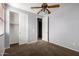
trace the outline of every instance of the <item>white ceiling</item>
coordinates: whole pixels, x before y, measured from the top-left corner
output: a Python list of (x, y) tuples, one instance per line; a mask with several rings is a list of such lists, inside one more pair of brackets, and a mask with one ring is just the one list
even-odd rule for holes
[[(39, 6), (40, 7), (42, 3), (10, 3), (9, 5), (13, 6), (14, 7), (28, 11), (33, 13), (37, 13), (41, 10), (39, 9), (31, 9), (31, 7)], [(48, 3), (48, 5), (54, 4), (56, 3)], [(52, 8), (48, 10), (52, 11), (54, 9)]]

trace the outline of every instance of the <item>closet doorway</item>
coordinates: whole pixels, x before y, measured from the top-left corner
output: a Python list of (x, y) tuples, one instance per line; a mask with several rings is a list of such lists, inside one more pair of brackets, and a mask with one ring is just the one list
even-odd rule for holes
[(42, 40), (42, 18), (37, 18), (37, 22), (38, 26), (37, 29), (38, 27), (38, 40)]
[(19, 14), (15, 12), (11, 11), (10, 12), (9, 16), (10, 14), (10, 40), (9, 43), (10, 41), (10, 46), (14, 45), (19, 44)]

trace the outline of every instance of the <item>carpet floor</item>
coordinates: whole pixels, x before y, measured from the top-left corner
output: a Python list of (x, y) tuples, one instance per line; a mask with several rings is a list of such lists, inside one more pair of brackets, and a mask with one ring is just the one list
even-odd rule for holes
[(4, 56), (79, 56), (79, 52), (74, 51), (60, 46), (50, 43), (40, 40), (38, 42), (30, 44), (24, 44), (19, 46), (19, 45), (12, 46), (11, 48), (5, 50)]

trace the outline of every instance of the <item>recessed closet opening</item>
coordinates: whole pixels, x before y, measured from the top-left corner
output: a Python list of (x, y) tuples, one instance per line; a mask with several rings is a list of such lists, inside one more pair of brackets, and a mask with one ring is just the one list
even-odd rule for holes
[(9, 13), (10, 17), (9, 15), (10, 19), (10, 41), (9, 39), (10, 46), (16, 46), (14, 45), (19, 44), (19, 14), (13, 11), (10, 11), (10, 15)]

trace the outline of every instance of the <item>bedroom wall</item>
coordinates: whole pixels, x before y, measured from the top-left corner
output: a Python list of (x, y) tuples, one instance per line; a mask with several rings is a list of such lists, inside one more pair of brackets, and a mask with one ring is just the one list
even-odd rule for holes
[(53, 9), (53, 14), (49, 16), (49, 40), (50, 42), (64, 47), (77, 51), (79, 51), (79, 3), (71, 3), (67, 4), (68, 3), (64, 4), (60, 4), (60, 8)]

